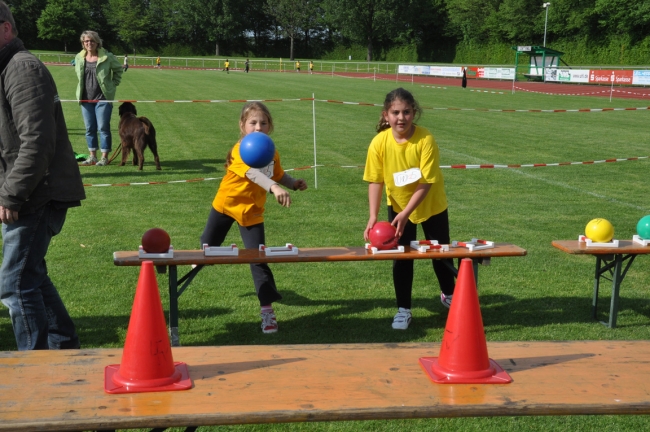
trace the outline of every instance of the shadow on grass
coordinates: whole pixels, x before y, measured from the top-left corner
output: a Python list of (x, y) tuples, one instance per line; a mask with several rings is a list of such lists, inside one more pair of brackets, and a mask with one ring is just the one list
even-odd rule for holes
[[(358, 343), (411, 342), (433, 337), (431, 332), (438, 332), (441, 338), (446, 323), (448, 312), (440, 303), (438, 298), (414, 298), (413, 303), (414, 308), (423, 308), (432, 314), (424, 318), (417, 310), (408, 331), (396, 331), (391, 328), (393, 314), (396, 309), (394, 299), (347, 300), (311, 299), (292, 291), (283, 291), (283, 299), (279, 303), (288, 306), (305, 308), (306, 315), (295, 318), (283, 318), (281, 310), (278, 316), (280, 332), (267, 336), (260, 332), (258, 322), (225, 323), (226, 332), (216, 333), (201, 343), (211, 345), (333, 343)], [(519, 299), (506, 295), (482, 295), (480, 299), (484, 325), (489, 333), (489, 326), (540, 327), (551, 325), (586, 324), (601, 325), (591, 318), (591, 303), (589, 297), (545, 297), (529, 299)], [(621, 299), (620, 312), (630, 311), (650, 317), (650, 300), (632, 299)], [(372, 311), (386, 309), (382, 318), (358, 316)], [(180, 335), (183, 340), (182, 317), (192, 318), (192, 312), (181, 310)]]
[[(426, 338), (431, 339), (433, 331), (440, 334), (434, 338), (439, 341), (445, 328), (448, 312), (440, 303), (438, 298), (413, 298), (413, 308), (426, 310), (431, 315), (424, 317), (416, 309), (414, 320), (407, 331), (395, 331), (391, 326), (393, 314), (396, 309), (394, 298), (385, 298), (356, 300), (342, 299), (311, 299), (294, 291), (283, 291), (282, 305), (302, 308), (303, 316), (287, 318), (278, 313), (280, 332), (266, 336), (260, 330), (258, 321), (236, 322), (226, 322), (223, 330), (188, 330), (188, 323), (238, 312), (229, 308), (203, 308), (183, 309), (181, 301), (179, 313), (179, 333), (182, 345), (228, 345), (330, 343), (373, 343), (421, 341)], [(540, 327), (551, 325), (588, 324), (599, 325), (591, 316), (591, 301), (590, 297), (546, 297), (519, 299), (509, 295), (490, 294), (480, 296), (481, 309), (484, 325), (489, 333), (489, 326)], [(112, 316), (87, 316), (74, 318), (79, 336), (83, 346), (120, 347), (129, 322), (129, 314)], [(625, 324), (620, 314), (634, 313), (650, 319), (650, 299), (628, 298), (622, 297), (620, 303), (618, 327), (632, 327), (646, 324)], [(0, 350), (16, 350), (8, 310), (2, 308), (0, 315), (4, 322), (0, 323)], [(609, 298), (601, 298), (599, 319), (606, 319), (609, 311)], [(382, 310), (380, 318), (359, 315)], [(168, 321), (169, 314), (165, 305), (165, 317)]]

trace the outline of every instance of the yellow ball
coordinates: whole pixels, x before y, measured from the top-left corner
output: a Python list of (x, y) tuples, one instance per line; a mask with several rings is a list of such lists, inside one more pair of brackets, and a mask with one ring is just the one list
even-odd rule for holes
[(614, 228), (608, 220), (600, 218), (597, 218), (592, 220), (586, 225), (585, 232), (586, 237), (594, 242), (603, 243), (610, 242), (614, 237)]

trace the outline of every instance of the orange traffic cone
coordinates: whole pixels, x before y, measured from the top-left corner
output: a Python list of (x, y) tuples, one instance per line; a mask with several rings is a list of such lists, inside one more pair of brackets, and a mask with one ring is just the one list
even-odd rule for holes
[(472, 259), (462, 259), (458, 275), (452, 303), (448, 317), (439, 357), (423, 357), (419, 359), (421, 365), (433, 382), (440, 383), (508, 383), (512, 381), (511, 377), (495, 362), (488, 358), (486, 341), (472, 264)]
[(184, 390), (191, 388), (192, 384), (189, 375), (187, 364), (180, 362), (174, 363), (173, 359), (159, 292), (152, 261), (144, 261), (142, 265), (123, 352), (121, 365), (110, 365), (105, 368), (104, 388), (107, 393), (127, 393)]

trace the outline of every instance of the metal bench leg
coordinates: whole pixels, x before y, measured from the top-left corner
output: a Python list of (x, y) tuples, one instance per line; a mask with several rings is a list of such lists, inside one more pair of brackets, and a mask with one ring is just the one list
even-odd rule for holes
[(169, 303), (170, 307), (169, 312), (169, 330), (171, 342), (171, 346), (180, 346), (178, 330), (178, 293), (177, 286), (178, 282), (177, 277), (177, 266), (169, 266)]
[(597, 310), (600, 278), (601, 273), (600, 269), (602, 261), (600, 257), (596, 255), (596, 263), (594, 281), (594, 286), (592, 306), (592, 318), (597, 320)]
[(609, 326), (611, 328), (616, 328), (616, 323), (618, 310), (619, 300), (620, 285), (622, 280), (622, 276), (621, 271), (623, 258), (621, 254), (616, 254), (614, 260), (615, 258), (615, 264), (612, 277), (612, 290), (610, 307)]

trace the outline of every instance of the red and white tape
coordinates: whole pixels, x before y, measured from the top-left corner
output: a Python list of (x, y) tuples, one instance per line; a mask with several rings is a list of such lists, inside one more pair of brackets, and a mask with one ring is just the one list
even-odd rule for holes
[[(222, 100), (121, 100), (101, 101), (104, 102), (121, 103), (125, 102), (138, 103), (236, 103), (259, 102), (281, 102), (310, 101), (348, 105), (352, 105), (376, 107), (383, 107), (383, 104), (378, 104), (362, 102), (356, 102), (326, 99), (302, 98), (286, 98), (284, 99), (256, 99), (250, 100), (244, 99)], [(642, 107), (597, 108), (565, 109), (499, 109), (477, 108), (434, 107), (422, 107), (422, 109), (429, 110), (466, 111), (491, 112), (518, 113), (561, 113), (580, 112), (584, 113), (591, 112), (624, 111), (629, 111), (650, 110), (650, 106)], [(61, 102), (89, 102), (87, 103), (100, 102), (93, 100), (61, 100)]]
[[(578, 162), (544, 163), (528, 164), (510, 164), (506, 165), (498, 164), (486, 164), (474, 165), (470, 164), (444, 165), (439, 168), (445, 169), (475, 169), (524, 168), (531, 168), (561, 166), (576, 165), (590, 165), (594, 164), (641, 160), (650, 158), (650, 156), (642, 156), (637, 157), (610, 159)], [(156, 185), (186, 183), (192, 183), (208, 181), (221, 180), (222, 177), (214, 178), (198, 178), (182, 180), (159, 181), (109, 184), (84, 184), (84, 187), (105, 187), (116, 186), (120, 187), (129, 186)], [(288, 169), (284, 171), (298, 171), (312, 169), (318, 167), (354, 168), (356, 169), (366, 167), (363, 165), (333, 165), (320, 165), (312, 166), (310, 165)]]

